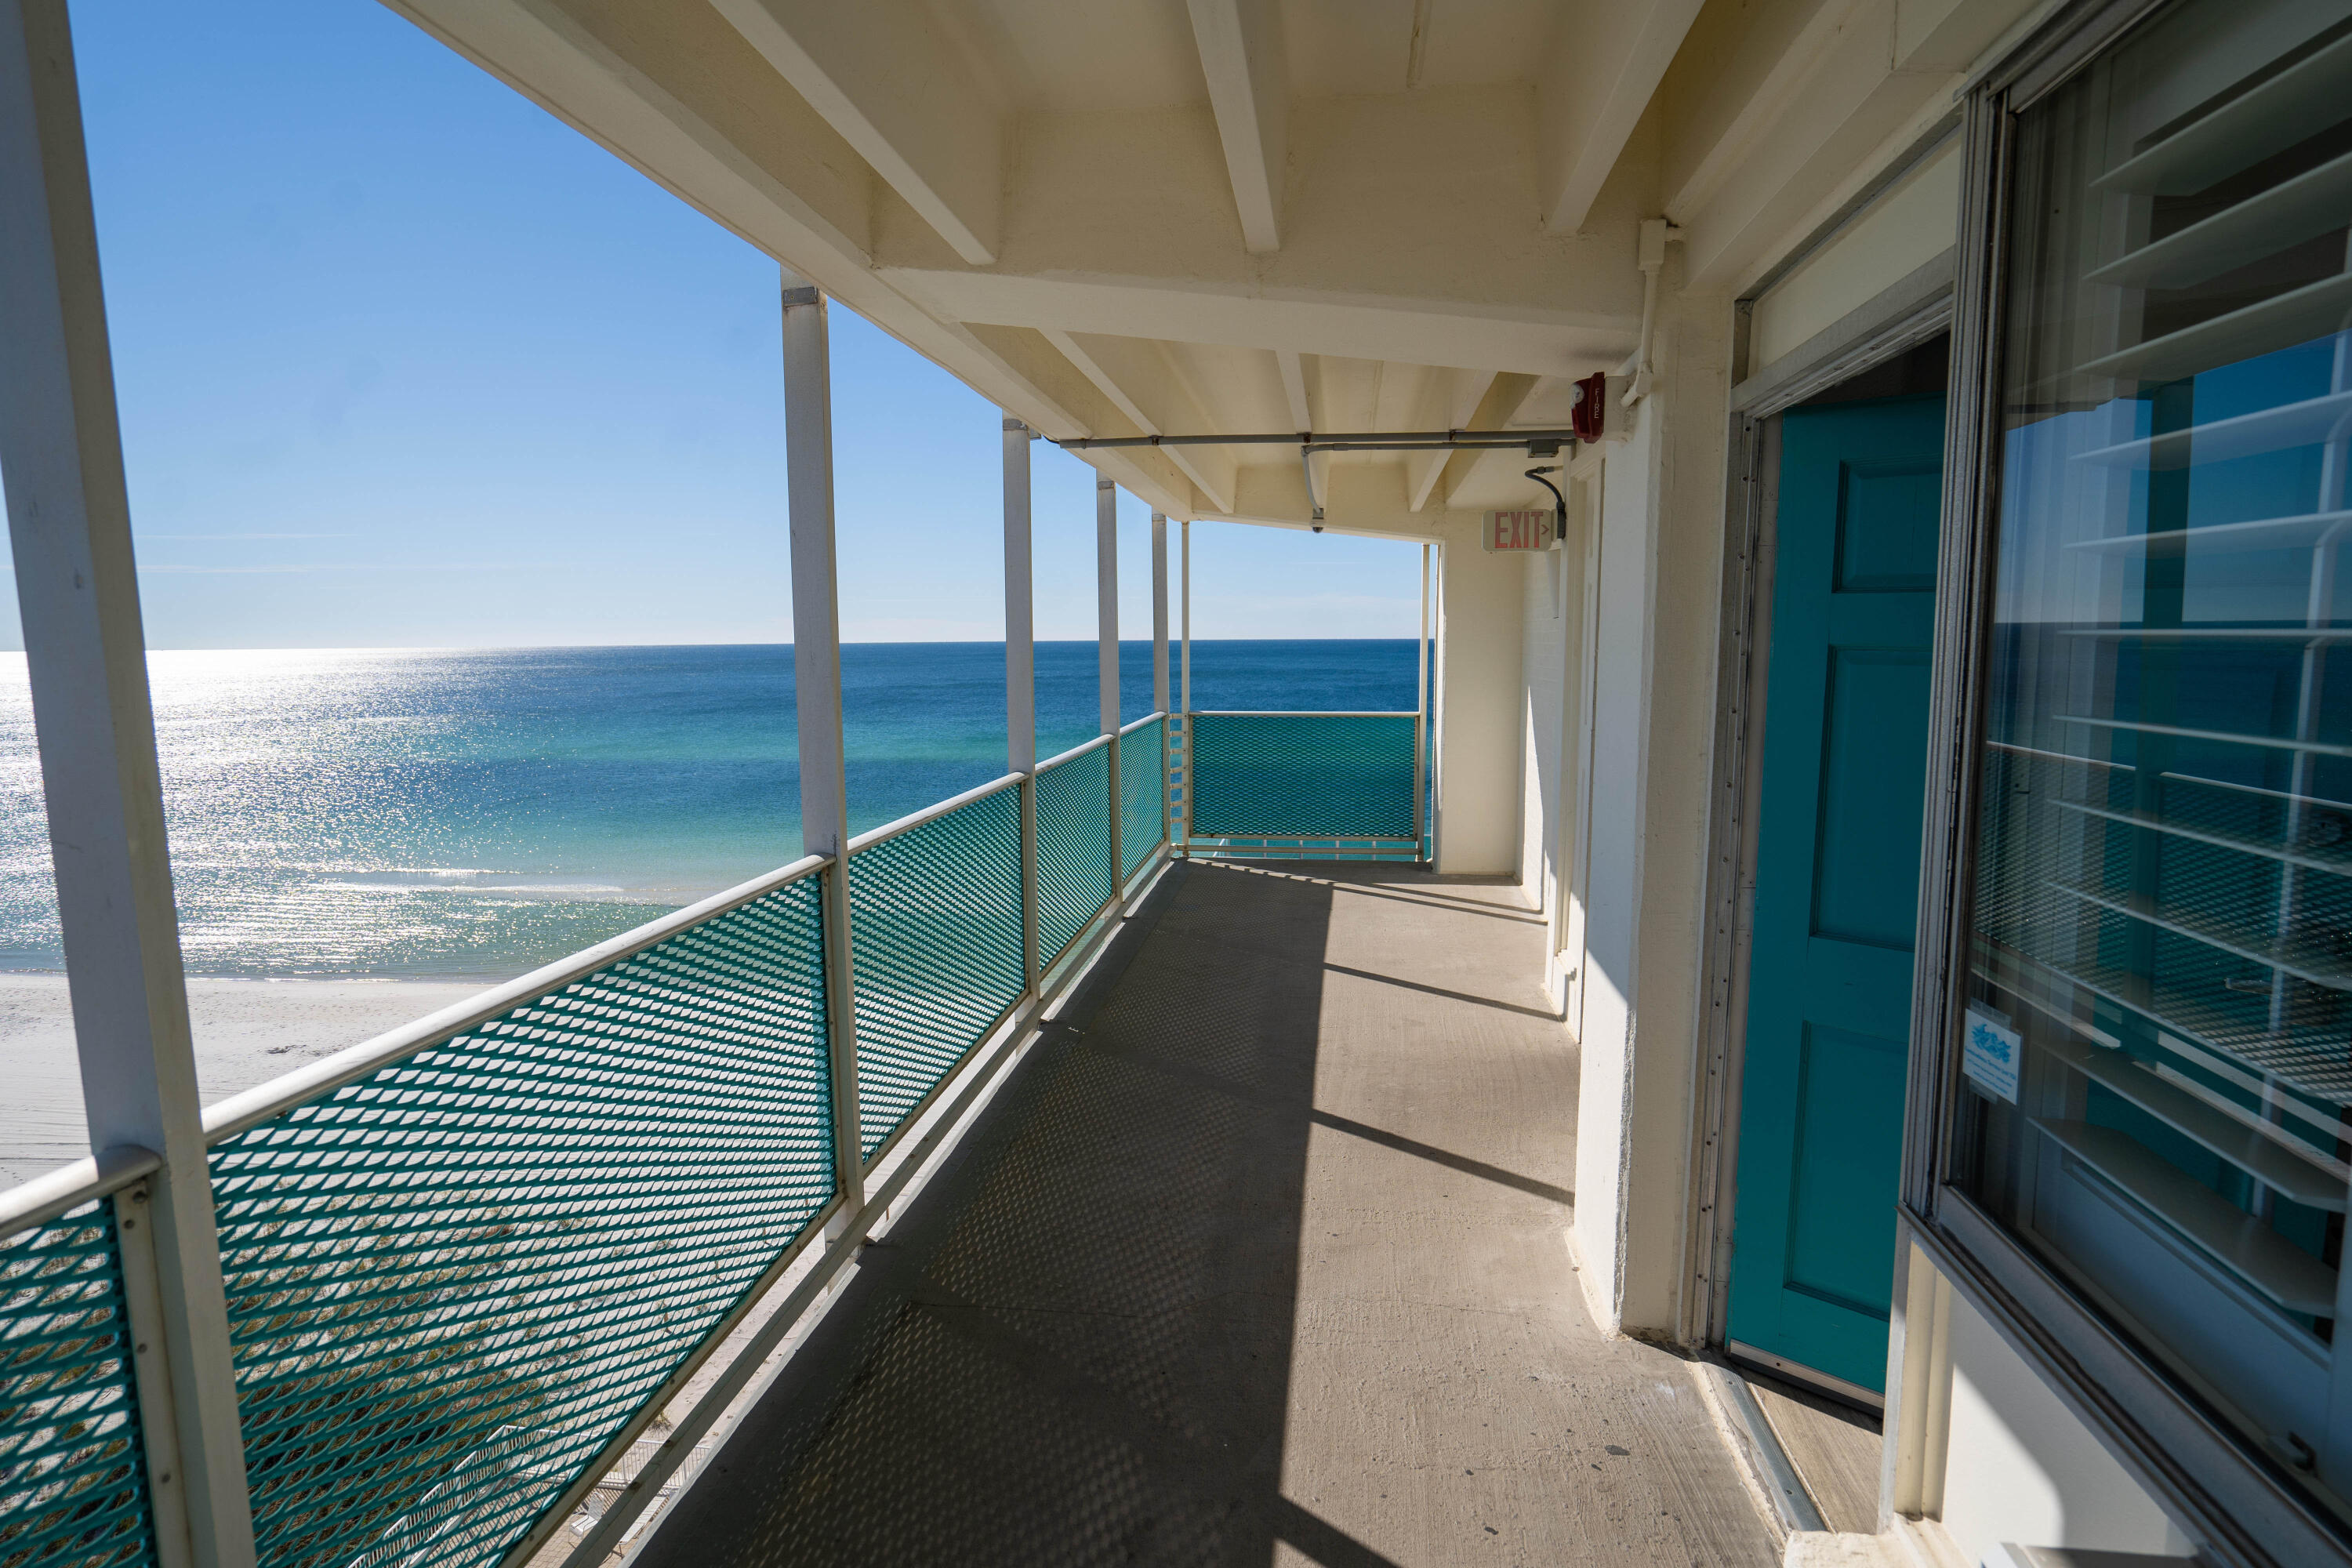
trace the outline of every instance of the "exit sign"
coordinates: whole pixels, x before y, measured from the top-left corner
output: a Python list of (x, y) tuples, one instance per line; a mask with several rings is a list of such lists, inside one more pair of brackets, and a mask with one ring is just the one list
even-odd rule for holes
[(1551, 508), (1510, 510), (1491, 510), (1485, 513), (1484, 549), (1488, 552), (1538, 552), (1548, 550), (1555, 542), (1555, 513)]

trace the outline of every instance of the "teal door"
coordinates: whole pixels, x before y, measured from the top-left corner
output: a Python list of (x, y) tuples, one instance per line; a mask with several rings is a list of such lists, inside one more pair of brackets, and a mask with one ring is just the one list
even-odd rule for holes
[(1897, 1201), (1921, 826), (1945, 405), (1941, 395), (1799, 408), (1783, 416), (1754, 917), (1740, 1114), (1728, 1331), (1730, 1339), (1874, 1391), (1883, 1386)]

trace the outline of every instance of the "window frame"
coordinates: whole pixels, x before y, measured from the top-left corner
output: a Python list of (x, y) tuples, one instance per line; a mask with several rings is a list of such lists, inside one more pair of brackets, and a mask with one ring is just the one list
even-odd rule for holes
[[(2015, 185), (2016, 119), (2169, 0), (2078, 0), (2057, 10), (1966, 86), (1962, 192), (1953, 301), (1952, 372), (1933, 672), (1930, 742), (1901, 1206), (1903, 1239), (1921, 1249), (2216, 1563), (2239, 1565), (2352, 1563), (2352, 1518), (2336, 1514), (2289, 1462), (2233, 1424), (1953, 1184), (1950, 1118), (1958, 1094), (1966, 979), (2000, 469), (2000, 397), (2009, 201)], [(2352, 1334), (2336, 1351), (2352, 1357)]]

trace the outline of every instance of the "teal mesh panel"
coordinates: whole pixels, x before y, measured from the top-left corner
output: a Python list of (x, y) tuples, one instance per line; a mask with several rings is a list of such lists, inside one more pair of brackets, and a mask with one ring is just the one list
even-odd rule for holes
[(1041, 968), (1051, 965), (1108, 900), (1113, 889), (1109, 866), (1108, 748), (1105, 745), (1038, 773), (1036, 786), (1039, 955)]
[(271, 1568), (419, 1568), (496, 1563), (806, 1226), (833, 1191), (818, 879), (804, 878), (221, 1142), (211, 1156), (259, 1560)]
[(1024, 991), (1020, 791), (1008, 787), (857, 852), (850, 860), (853, 964), (856, 997), (857, 1078), (863, 1153), (870, 1156)]
[(1119, 738), (1122, 806), (1121, 833), (1122, 877), (1132, 877), (1165, 837), (1166, 817), (1165, 791), (1167, 773), (1164, 721), (1153, 720)]
[(1374, 837), (1411, 840), (1413, 837), (1414, 717), (1411, 715), (1194, 714), (1189, 759), (1190, 826), (1193, 837), (1339, 838)]
[(0, 1568), (106, 1568), (154, 1562), (152, 1533), (110, 1199), (98, 1201), (0, 1242)]

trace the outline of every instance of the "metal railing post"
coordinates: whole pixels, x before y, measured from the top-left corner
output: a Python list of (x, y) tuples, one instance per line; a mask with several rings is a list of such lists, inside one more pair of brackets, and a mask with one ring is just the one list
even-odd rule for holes
[(1003, 419), (1003, 454), (1007, 730), (1007, 771), (1022, 774), (1020, 846), (1024, 984), (1033, 1003), (1042, 999), (1038, 941), (1038, 887), (1036, 841), (1036, 757), (1034, 712), (1034, 595), (1030, 429), (1009, 416)]
[(827, 307), (822, 292), (787, 269), (782, 272), (782, 335), (798, 744), (803, 851), (832, 858), (823, 875), (822, 918), (835, 1182), (844, 1201), (830, 1231), (841, 1235), (857, 1224), (865, 1191), (856, 1060), (856, 1002), (850, 910), (835, 523)]
[(1108, 839), (1113, 902), (1123, 900), (1125, 881), (1121, 841), (1122, 795), (1118, 731), (1120, 728), (1119, 652), (1118, 639), (1118, 583), (1115, 482), (1106, 477), (1097, 481), (1099, 720), (1102, 733), (1111, 737), (1108, 758)]
[(191, 1568), (193, 1553), (186, 1487), (178, 1480), (186, 1472), (181, 1462), (178, 1425), (171, 1419), (147, 1419), (152, 1412), (171, 1412), (174, 1406), (168, 1352), (170, 1335), (155, 1240), (152, 1178), (117, 1192), (108, 1200), (113, 1209), (123, 1292), (125, 1323), (132, 1348), (133, 1389), (142, 1418), (141, 1431), (158, 1568)]
[(1192, 689), (1192, 636), (1191, 619), (1190, 520), (1181, 524), (1180, 560), (1181, 664), (1181, 670), (1180, 705), (1182, 715), (1182, 805), (1180, 811), (1171, 809), (1171, 816), (1180, 819), (1183, 837), (1181, 853), (1190, 858), (1191, 814), (1196, 784)]
[(0, 461), (52, 849), (63, 943), (91, 1151), (132, 1144), (156, 1152), (163, 1163), (148, 1182), (143, 1236), (122, 1244), (148, 1315), (134, 1352), (142, 1425), (179, 1455), (177, 1465), (149, 1471), (161, 1553), (200, 1568), (247, 1568), (256, 1555), (223, 1276), (188, 1016), (80, 107), (65, 0), (0, 0)]

